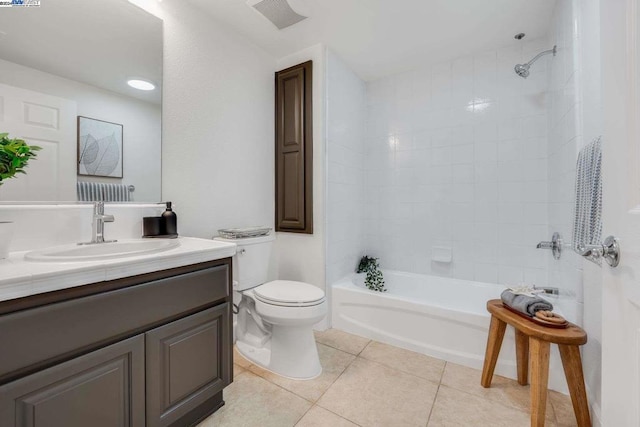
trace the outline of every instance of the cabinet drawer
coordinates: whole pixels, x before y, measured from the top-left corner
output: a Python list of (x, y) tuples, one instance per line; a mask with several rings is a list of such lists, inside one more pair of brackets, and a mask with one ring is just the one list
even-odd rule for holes
[(229, 296), (229, 266), (225, 264), (215, 267), (179, 275), (117, 290), (57, 303), (0, 316), (0, 342), (3, 348), (0, 354), (0, 384), (38, 369), (77, 355), (144, 331), (220, 301)]
[(214, 396), (232, 381), (232, 340), (230, 303), (220, 305), (149, 331), (146, 335), (146, 414), (148, 427), (160, 427), (169, 426), (187, 413)]
[(144, 400), (145, 387), (144, 378), (144, 335), (139, 335), (7, 384), (0, 387), (0, 426), (8, 427), (145, 427)]

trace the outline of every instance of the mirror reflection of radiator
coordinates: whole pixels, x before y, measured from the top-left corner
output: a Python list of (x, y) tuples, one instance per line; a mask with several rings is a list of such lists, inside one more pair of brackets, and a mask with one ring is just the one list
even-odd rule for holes
[(131, 193), (135, 191), (135, 187), (132, 185), (94, 182), (77, 182), (77, 197), (78, 201), (94, 201), (117, 202), (125, 202), (132, 201), (133, 198)]

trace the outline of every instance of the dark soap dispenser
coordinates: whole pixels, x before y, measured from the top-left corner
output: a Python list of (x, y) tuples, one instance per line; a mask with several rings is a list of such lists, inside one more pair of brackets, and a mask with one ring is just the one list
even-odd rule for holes
[(172, 209), (172, 202), (166, 202), (166, 211), (161, 214), (164, 231), (164, 234), (168, 236), (175, 236), (178, 234), (177, 227), (177, 216)]

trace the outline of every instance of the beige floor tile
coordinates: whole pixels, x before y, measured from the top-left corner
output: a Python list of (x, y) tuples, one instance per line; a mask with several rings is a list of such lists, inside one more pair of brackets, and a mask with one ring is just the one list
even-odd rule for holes
[(233, 359), (234, 363), (245, 369), (249, 368), (252, 364), (250, 361), (245, 358), (240, 354), (235, 346), (234, 345), (233, 354)]
[(428, 427), (451, 427), (455, 426), (466, 427), (470, 426), (479, 427), (483, 426), (490, 427), (526, 427), (530, 425), (530, 418), (527, 412), (505, 406), (494, 401), (476, 396), (441, 385), (429, 420)]
[(236, 377), (233, 383), (224, 390), (225, 405), (215, 413), (199, 424), (199, 427), (291, 427), (298, 422), (311, 406), (309, 402), (281, 388), (250, 372), (246, 371)]
[[(480, 370), (474, 369), (451, 363), (447, 363), (442, 378), (442, 385), (443, 385), (481, 397), (492, 400), (519, 410), (529, 412), (530, 410), (530, 386), (521, 386), (514, 380), (500, 376), (494, 375), (491, 388), (483, 388), (480, 384), (481, 374)], [(548, 422), (555, 421), (555, 414), (549, 398), (547, 402), (546, 418)]]
[(357, 425), (325, 409), (314, 405), (296, 425), (296, 427), (357, 427)]
[(366, 347), (370, 340), (366, 338), (344, 332), (337, 329), (330, 329), (320, 332), (316, 331), (315, 333), (316, 341), (318, 342), (338, 349), (352, 354), (357, 355)]
[(334, 382), (345, 369), (354, 360), (356, 356), (319, 343), (317, 346), (323, 371), (319, 377), (311, 380), (292, 380), (270, 372), (255, 365), (249, 366), (250, 371), (310, 401), (315, 402)]
[(424, 379), (396, 370), (375, 362), (361, 358), (357, 358), (319, 400), (318, 405), (362, 426), (392, 426), (396, 427), (407, 426), (425, 426), (437, 391), (437, 385)]
[(374, 341), (373, 341), (360, 353), (360, 357), (377, 362), (396, 369), (439, 383), (445, 366), (445, 362), (422, 354)]
[(578, 425), (577, 422), (570, 397), (566, 395), (553, 391), (549, 392), (549, 398), (554, 409), (558, 427), (573, 427)]
[(245, 371), (246, 369), (235, 363), (233, 365), (233, 373), (234, 377), (235, 377)]

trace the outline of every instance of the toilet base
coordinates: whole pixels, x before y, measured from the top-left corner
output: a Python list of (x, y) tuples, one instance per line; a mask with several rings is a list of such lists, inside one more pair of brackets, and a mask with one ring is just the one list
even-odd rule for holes
[(282, 306), (266, 304), (254, 298), (253, 291), (249, 290), (243, 293), (238, 309), (237, 324), (235, 331), (237, 349), (243, 356), (256, 365), (276, 374), (292, 379), (304, 380), (318, 377), (322, 372), (313, 330), (313, 325), (326, 316), (327, 308), (326, 301), (310, 306)]
[(242, 336), (238, 336), (236, 346), (241, 355), (256, 365), (266, 370), (289, 379), (306, 380), (317, 378), (322, 372), (322, 367), (319, 358), (317, 348), (312, 329), (308, 327), (294, 327), (272, 326), (272, 336), (261, 348), (253, 345), (244, 340)]

